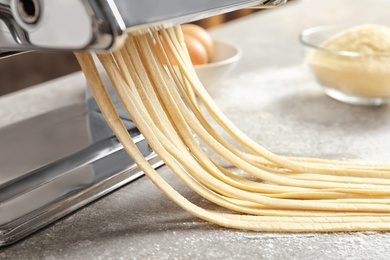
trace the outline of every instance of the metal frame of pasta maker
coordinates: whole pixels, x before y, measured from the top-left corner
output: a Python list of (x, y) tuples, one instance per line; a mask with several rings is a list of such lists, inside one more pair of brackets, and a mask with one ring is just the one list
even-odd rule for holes
[[(119, 187), (143, 175), (126, 153), (107, 125), (91, 96), (85, 103), (60, 109), (4, 127), (0, 129), (0, 245), (10, 244)], [(123, 43), (127, 33), (141, 33), (151, 26), (180, 24), (247, 7), (267, 8), (282, 4), (288, 0), (165, 0), (161, 1), (147, 0), (0, 0), (0, 59), (23, 51), (40, 50), (65, 51), (101, 51), (115, 48)], [(144, 155), (155, 168), (163, 164), (153, 152), (117, 101), (116, 103), (123, 120), (133, 138)], [(118, 99), (113, 94), (112, 99)]]

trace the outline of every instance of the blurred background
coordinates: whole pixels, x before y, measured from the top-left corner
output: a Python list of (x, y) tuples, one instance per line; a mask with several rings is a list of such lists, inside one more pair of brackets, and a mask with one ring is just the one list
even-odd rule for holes
[[(72, 53), (47, 53), (32, 52), (19, 55), (17, 55), (10, 58), (0, 59), (0, 96), (43, 82), (62, 76), (78, 71), (80, 69), (76, 59)], [(205, 28), (210, 28), (221, 24), (247, 15), (260, 10), (249, 9), (245, 9), (225, 14), (216, 16), (195, 22), (199, 25)], [(267, 10), (262, 10), (263, 12)]]

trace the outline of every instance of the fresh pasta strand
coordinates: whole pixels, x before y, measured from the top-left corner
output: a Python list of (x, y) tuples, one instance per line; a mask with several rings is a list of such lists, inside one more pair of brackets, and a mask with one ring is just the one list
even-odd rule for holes
[[(390, 166), (385, 164), (367, 164), (335, 161), (312, 158), (299, 158), (276, 155), (262, 147), (246, 136), (226, 118), (214, 103), (197, 78), (186, 50), (180, 26), (158, 30), (152, 30), (147, 34), (129, 37), (123, 48), (117, 51), (97, 55), (125, 109), (153, 149), (180, 180), (201, 196), (219, 207), (216, 211), (204, 209), (187, 200), (163, 179), (149, 164), (138, 150), (118, 115), (99, 74), (93, 57), (87, 53), (76, 53), (77, 58), (89, 82), (97, 102), (110, 127), (117, 136), (127, 152), (158, 188), (172, 200), (188, 212), (200, 218), (225, 227), (261, 231), (305, 232), (354, 231), (376, 231), (390, 230)], [(239, 170), (243, 171), (251, 177), (237, 175), (230, 167), (226, 168), (209, 158), (195, 138), (194, 133), (209, 147)], [(242, 146), (238, 149), (215, 130), (202, 110), (203, 105), (217, 123), (234, 139)], [(165, 41), (179, 68), (174, 68), (167, 56), (161, 38)], [(157, 54), (156, 48), (161, 53), (167, 65), (163, 66)]]
[(279, 156), (270, 152), (252, 140), (233, 124), (230, 121), (215, 104), (196, 76), (193, 66), (182, 58), (186, 54), (183, 50), (183, 45), (180, 45), (177, 40), (177, 35), (181, 31), (170, 28), (161, 32), (161, 33), (168, 46), (170, 51), (174, 56), (180, 67), (184, 73), (184, 76), (190, 81), (194, 91), (206, 107), (208, 111), (225, 131), (248, 150), (274, 163), (299, 172), (313, 172), (329, 174), (354, 174), (355, 177), (358, 174), (365, 175), (369, 174), (383, 178), (389, 177), (388, 173), (379, 172), (371, 167), (363, 170), (355, 169), (353, 173), (340, 168), (320, 167), (310, 167), (309, 165), (296, 163), (286, 157)]

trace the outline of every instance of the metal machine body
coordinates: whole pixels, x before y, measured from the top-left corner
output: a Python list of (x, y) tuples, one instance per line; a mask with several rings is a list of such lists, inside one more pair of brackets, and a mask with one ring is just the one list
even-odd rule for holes
[[(144, 175), (127, 154), (106, 123), (92, 96), (87, 94), (84, 103), (56, 110), (4, 127), (0, 129), (0, 246), (12, 243), (119, 187)], [(22, 51), (41, 50), (70, 51), (101, 51), (111, 49), (121, 45), (128, 32), (133, 33), (143, 33), (151, 26), (179, 24), (246, 7), (256, 7), (265, 8), (282, 4), (288, 0), (166, 0), (162, 1), (144, 0), (0, 0), (0, 59), (11, 56)], [(154, 153), (125, 112), (116, 96), (111, 94), (124, 123), (140, 150), (155, 168), (164, 164)]]
[(164, 25), (169, 26), (188, 22), (247, 7), (266, 8), (282, 4), (288, 0), (196, 0), (166, 0), (162, 1), (148, 0), (75, 0), (0, 0), (0, 50), (32, 50), (36, 49), (53, 50), (95, 50), (93, 51), (104, 50), (120, 45), (127, 32), (138, 33), (144, 32), (153, 25)]

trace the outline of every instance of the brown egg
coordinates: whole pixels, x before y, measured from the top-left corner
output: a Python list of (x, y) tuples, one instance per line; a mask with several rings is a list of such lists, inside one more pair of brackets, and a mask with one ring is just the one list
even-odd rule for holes
[[(208, 63), (209, 59), (209, 57), (206, 49), (204, 45), (196, 38), (190, 35), (186, 34), (184, 34), (184, 40), (190, 56), (191, 61), (193, 65), (199, 65)], [(172, 65), (176, 65), (176, 62), (168, 48), (164, 40), (164, 39), (161, 38), (164, 48)], [(157, 47), (157, 52), (160, 59), (163, 64), (166, 64), (165, 59), (164, 61), (163, 56)]]
[[(164, 39), (162, 39), (162, 37), (160, 38), (164, 47), (166, 53), (172, 65), (176, 65), (176, 62), (173, 56), (172, 57), (172, 53), (169, 50), (167, 44), (166, 44)], [(157, 49), (157, 53), (162, 63), (163, 64), (165, 65), (166, 63), (161, 52), (159, 48), (155, 48)]]
[(206, 49), (209, 58), (211, 59), (213, 55), (214, 49), (213, 39), (212, 38), (208, 32), (203, 28), (197, 25), (193, 24), (185, 24), (181, 26), (184, 35), (189, 35), (193, 37), (194, 37), (202, 43)]
[(193, 65), (199, 65), (208, 63), (209, 59), (209, 57), (206, 49), (204, 45), (196, 38), (190, 35), (184, 34), (184, 40), (186, 45)]

